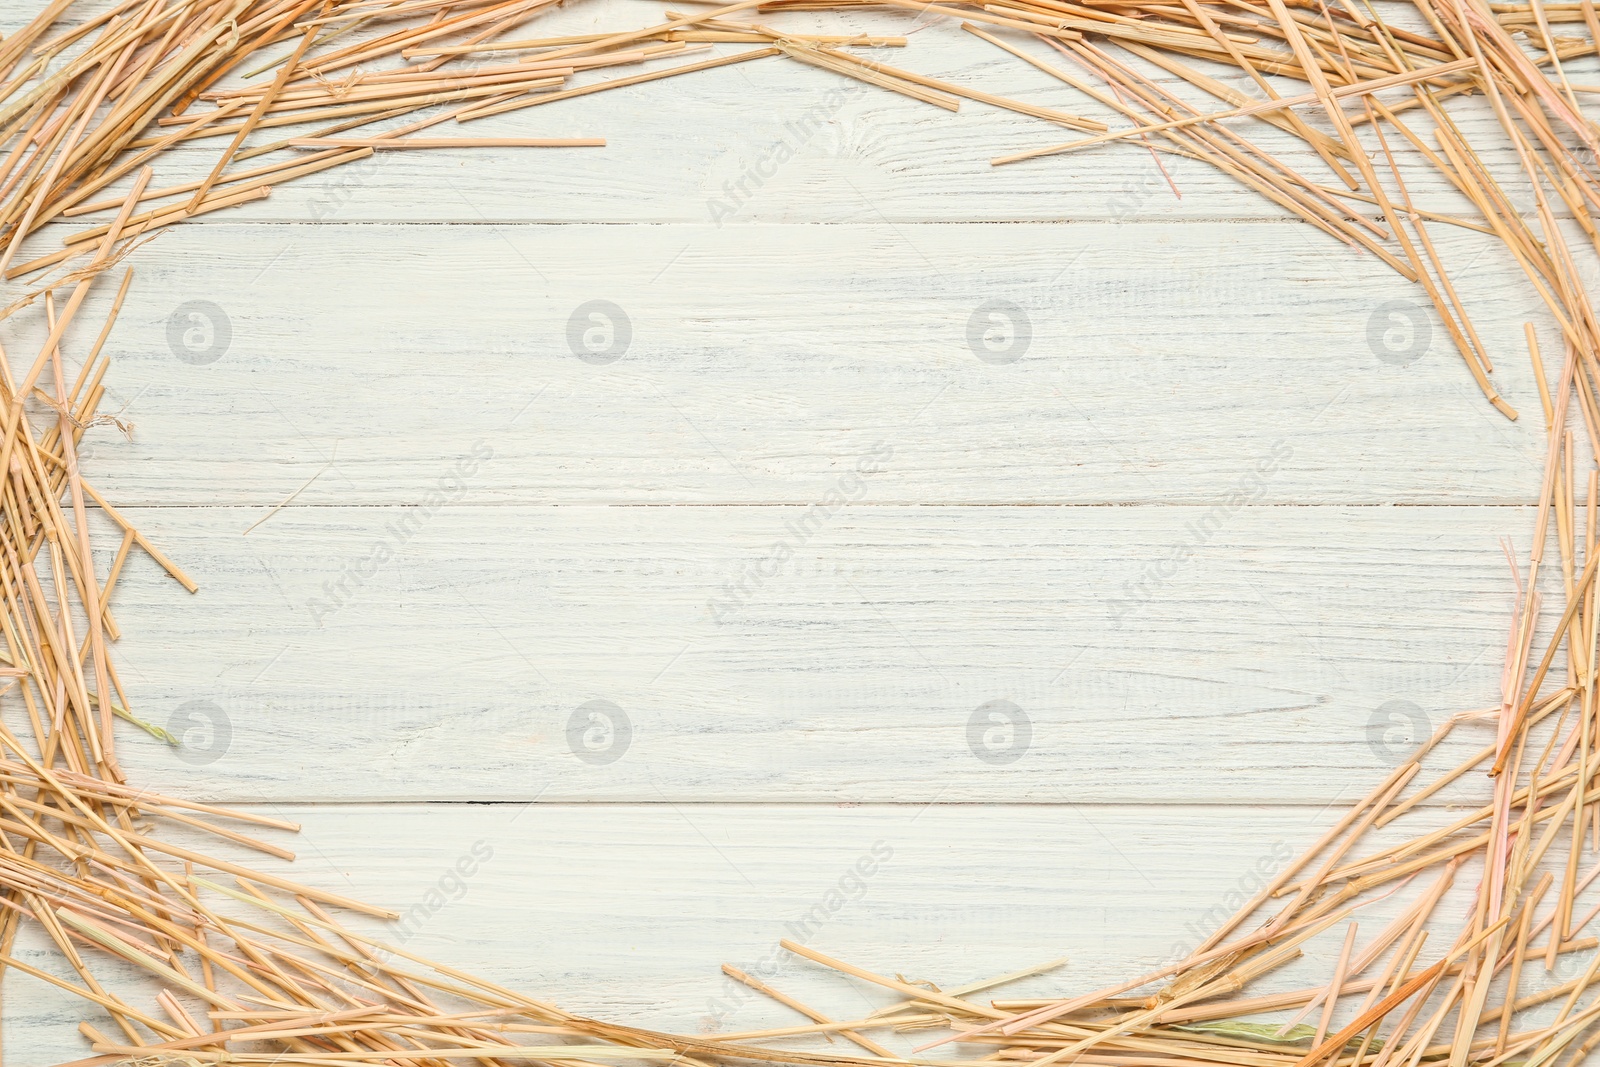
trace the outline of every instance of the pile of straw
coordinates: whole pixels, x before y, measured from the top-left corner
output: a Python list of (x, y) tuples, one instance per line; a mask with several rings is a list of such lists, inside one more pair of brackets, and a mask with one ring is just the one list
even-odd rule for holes
[[(1413, 1067), (1418, 1064), (1572, 1066), (1600, 1042), (1600, 958), (1581, 897), (1600, 873), (1600, 596), (1600, 467), (1600, 331), (1577, 262), (1600, 249), (1600, 145), (1569, 74), (1596, 53), (1600, 26), (1594, 2), (1422, 0), (1376, 8), (1361, 0), (871, 0), (912, 18), (958, 18), (977, 52), (999, 50), (1062, 81), (1101, 120), (976, 90), (878, 59), (908, 37), (790, 32), (785, 11), (860, 8), (863, 0), (744, 0), (612, 33), (538, 37), (538, 19), (559, 0), (124, 0), (76, 21), (75, 0), (53, 0), (0, 48), (0, 272), (28, 286), (2, 317), (35, 320), (46, 337), (24, 372), (1, 359), (0, 511), (0, 965), (83, 998), (89, 1064), (609, 1064), (639, 1059), (697, 1066), (752, 1061), (815, 1065), (1073, 1063), (1125, 1067)], [(169, 843), (167, 823), (280, 857), (287, 823), (130, 788), (116, 762), (116, 733), (137, 727), (111, 657), (117, 577), (136, 548), (194, 588), (83, 476), (77, 451), (104, 394), (105, 343), (132, 278), (128, 252), (166, 226), (271, 194), (273, 187), (384, 150), (455, 146), (596, 147), (603, 141), (418, 136), (483, 117), (726, 65), (769, 60), (798, 62), (952, 111), (966, 98), (1036, 119), (1041, 136), (996, 165), (1135, 141), (1141, 151), (1203, 160), (1335, 240), (1377, 257), (1428, 296), (1488, 404), (1517, 417), (1492, 384), (1493, 362), (1435, 246), (1439, 227), (1463, 227), (1499, 238), (1547, 309), (1560, 338), (1551, 388), (1531, 323), (1526, 332), (1549, 443), (1529, 561), (1519, 568), (1498, 704), (1453, 718), (1188, 956), (1111, 987), (1026, 1002), (977, 995), (1033, 971), (946, 991), (877, 974), (792, 943), (790, 952), (893, 994), (892, 1003), (864, 1019), (834, 1020), (729, 967), (806, 1022), (757, 1033), (680, 1036), (590, 1020), (388, 945), (353, 928), (353, 913), (384, 917), (383, 910)], [(1339, 947), (1331, 975), (1308, 988), (1260, 992), (1317, 938)], [(164, 185), (154, 179), (170, 148), (208, 140), (219, 152), (204, 177)], [(12, 953), (25, 922), (48, 935), (75, 978), (32, 966)], [(1422, 768), (1452, 730), (1485, 731), (1474, 757), (1439, 774)], [(121, 529), (121, 544), (104, 575), (91, 556), (89, 513), (97, 508)], [(1306, 164), (1295, 168), (1249, 138), (1266, 123), (1304, 143)], [(1480, 790), (1481, 804), (1440, 827), (1435, 802), (1445, 786)], [(1573, 979), (1530, 993), (1529, 976), (1576, 952), (1589, 962)], [(1435, 168), (1456, 199), (1424, 206), (1413, 198), (1417, 166)], [(1467, 137), (1454, 110), (1468, 99), (1493, 111), (1493, 135)], [(1537, 593), (1548, 541), (1566, 602), (1545, 609)], [(74, 330), (89, 293), (116, 287), (108, 318)], [(904, 1055), (884, 1046), (885, 1035), (928, 1030), (935, 1038)], [(132, 967), (152, 981), (111, 989), (103, 976)], [(1484, 161), (1488, 149), (1509, 151), (1517, 169), (1497, 176)], [(1359, 911), (1381, 900), (1391, 919), (1360, 929)], [(808, 1035), (839, 1035), (848, 1045), (782, 1047)], [(53, 243), (53, 220), (97, 217)], [(1454, 886), (1471, 898), (1464, 915), (1439, 905)], [(1176, 78), (1210, 100), (1201, 107), (1171, 90)], [(1249, 94), (1218, 79), (1228, 70), (1248, 80)]]

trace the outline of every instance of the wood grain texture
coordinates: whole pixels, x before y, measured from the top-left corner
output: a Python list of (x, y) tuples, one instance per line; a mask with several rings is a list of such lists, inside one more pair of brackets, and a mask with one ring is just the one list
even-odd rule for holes
[[(1187, 946), (1338, 817), (1336, 810), (1071, 806), (736, 806), (654, 805), (403, 805), (331, 807), (275, 806), (262, 810), (305, 823), (303, 834), (282, 841), (299, 849), (295, 877), (387, 905), (409, 916), (398, 925), (369, 928), (406, 948), (584, 1013), (640, 1025), (728, 1033), (795, 1024), (792, 1013), (736, 987), (717, 970), (728, 962), (837, 1018), (852, 1019), (892, 1002), (893, 995), (786, 955), (777, 944), (785, 936), (868, 969), (952, 987), (1068, 956), (1059, 972), (997, 991), (997, 995), (1070, 995), (1153, 968)], [(70, 1029), (83, 1010), (37, 980), (12, 975), (6, 986), (5, 1036), (9, 1063), (52, 1063), (85, 1053)], [(1257, 991), (1310, 986), (1330, 965), (1336, 937), (1308, 943), (1308, 958)], [(1529, 992), (1564, 979), (1571, 965), (1565, 961), (1554, 979), (1530, 967)], [(924, 1033), (885, 1038), (902, 1051), (934, 1035)], [(1364, 926), (1388, 917), (1381, 905), (1362, 912)], [(29, 961), (49, 958), (36, 942), (22, 949)], [(286, 866), (269, 858), (254, 865), (281, 873)], [(975, 1045), (956, 1048), (975, 1057), (989, 1050)]]
[(871, 489), (875, 503), (1217, 503), (1275, 448), (1288, 450), (1263, 502), (1531, 503), (1544, 455), (1537, 394), (1523, 349), (1522, 322), (1547, 320), (1480, 235), (1440, 236), (1499, 368), (1500, 389), (1530, 416), (1510, 424), (1484, 403), (1431, 311), (1381, 265), (1297, 226), (1218, 222), (1153, 225), (869, 225), (752, 227), (206, 226), (174, 231), (140, 253), (137, 281), (115, 337), (109, 408), (136, 424), (131, 445), (110, 425), (93, 430), (88, 466), (114, 500), (130, 504), (278, 503), (336, 460), (296, 501), (303, 504), (411, 504), (478, 439), (497, 452), (472, 485), (473, 502), (807, 503), (881, 444), (895, 451)]
[[(871, 801), (1329, 803), (1394, 765), (1422, 726), (1390, 720), (1389, 701), (1410, 702), (1427, 721), (1494, 702), (1512, 585), (1497, 538), (1530, 536), (1533, 509), (1472, 507), (896, 507), (858, 503), (833, 508), (593, 507), (286, 508), (243, 537), (260, 509), (135, 509), (129, 514), (202, 584), (191, 598), (146, 560), (130, 568), (117, 594), (123, 672), (138, 712), (189, 736), (191, 752), (129, 734), (123, 758), (135, 780), (159, 789), (226, 799), (323, 800)], [(998, 763), (973, 750), (968, 722), (995, 700), (1011, 701), (1028, 717), (1028, 738), (1000, 734)], [(591, 700), (630, 725), (628, 737), (585, 736)], [(1485, 739), (1469, 725), (1445, 748), (1457, 758)]]

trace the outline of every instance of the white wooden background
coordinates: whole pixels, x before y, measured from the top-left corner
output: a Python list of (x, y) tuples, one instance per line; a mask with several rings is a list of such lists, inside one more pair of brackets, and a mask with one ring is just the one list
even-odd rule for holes
[[(1524, 420), (1510, 424), (1485, 405), (1429, 311), (1411, 361), (1379, 358), (1368, 329), (1393, 301), (1422, 307), (1413, 287), (1197, 164), (1169, 160), (1179, 200), (1144, 151), (1129, 146), (994, 170), (990, 156), (1063, 139), (1063, 130), (978, 104), (953, 115), (875, 89), (852, 91), (813, 136), (797, 141), (784, 124), (825, 102), (835, 75), (772, 59), (492, 119), (462, 133), (608, 137), (605, 150), (400, 153), (277, 189), (271, 199), (171, 231), (136, 256), (137, 278), (113, 341), (112, 401), (136, 431), (94, 430), (85, 464), (104, 491), (201, 583), (191, 597), (137, 556), (117, 590), (121, 670), (139, 714), (186, 734), (182, 753), (124, 730), (124, 765), (139, 784), (301, 819), (299, 875), (406, 911), (478, 841), (494, 854), (408, 944), (570, 1007), (647, 1025), (740, 1030), (795, 1022), (784, 1008), (727, 998), (723, 961), (754, 969), (876, 842), (893, 856), (809, 937), (811, 945), (869, 967), (953, 986), (1066, 955), (1071, 965), (1021, 991), (1076, 990), (1132, 974), (1178, 949), (1256, 864), (1282, 863), (1397, 760), (1420, 725), (1495, 701), (1512, 587), (1499, 538), (1526, 552), (1544, 437), (1520, 323), (1555, 333), (1489, 238), (1445, 226), (1434, 230)], [(931, 21), (892, 63), (1105, 119), (1100, 107), (943, 21)], [(23, 1067), (81, 1056), (77, 1003), (13, 975), (5, 999), (5, 1064)], [(632, 338), (614, 363), (579, 360), (566, 339), (569, 315), (596, 299), (624, 309)], [(1016, 362), (985, 362), (967, 342), (969, 317), (991, 300), (1023, 309), (1032, 338)], [(1032, 737), (1013, 763), (982, 760), (969, 745), (969, 717), (997, 699), (1022, 709)], [(849, 498), (730, 611), (712, 604), (831, 492)], [(882, 1003), (873, 991), (786, 962), (776, 984), (843, 1014)], [(643, 25), (660, 7), (632, 0), (586, 0), (542, 23), (553, 33)], [(198, 300), (220, 309), (218, 359), (192, 363), (168, 339), (174, 313)], [(799, 151), (721, 226), (709, 202), (784, 136)], [(602, 759), (575, 755), (568, 723), (591, 700), (619, 708), (629, 727)], [(793, 15), (793, 24), (897, 31), (909, 18)], [(169, 160), (157, 184), (208, 169), (217, 141)], [(1443, 754), (1457, 759), (1487, 736), (1469, 725)], [(1418, 171), (1416, 190), (1453, 205)]]

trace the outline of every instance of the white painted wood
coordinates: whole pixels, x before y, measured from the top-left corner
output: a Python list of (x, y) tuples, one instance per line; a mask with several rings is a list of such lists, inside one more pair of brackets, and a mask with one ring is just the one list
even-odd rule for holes
[[(1260, 499), (1273, 502), (1531, 502), (1545, 450), (1520, 324), (1547, 320), (1530, 295), (1505, 283), (1503, 256), (1478, 235), (1440, 236), (1499, 368), (1500, 387), (1529, 417), (1514, 425), (1490, 410), (1416, 292), (1377, 263), (1296, 226), (1220, 222), (1167, 225), (881, 225), (752, 227), (212, 226), (176, 230), (140, 253), (137, 282), (114, 337), (111, 409), (137, 426), (130, 445), (109, 425), (93, 430), (88, 467), (114, 500), (128, 504), (279, 503), (338, 457), (296, 504), (411, 503), (480, 438), (497, 451), (471, 486), (471, 502), (807, 503), (881, 443), (895, 450), (870, 492), (875, 503), (1217, 502), (1279, 443), (1289, 451)], [(610, 301), (628, 319), (629, 343), (613, 363), (585, 362), (569, 346), (569, 323), (591, 301)], [(1018, 339), (991, 301), (1016, 306), (1032, 334), (1015, 363), (986, 362)], [(622, 335), (582, 313), (570, 330), (603, 352)], [(1385, 344), (1423, 348), (1414, 362), (1389, 362)], [(68, 351), (92, 342), (90, 316)]]
[[(186, 796), (267, 801), (306, 823), (299, 876), (410, 910), (473, 841), (490, 841), (496, 856), (415, 938), (417, 947), (573, 1008), (650, 1025), (700, 1029), (729, 990), (714, 968), (726, 960), (754, 969), (876, 840), (896, 855), (810, 942), (882, 971), (956, 984), (1068, 952), (1074, 968), (1034, 990), (1082, 989), (1162, 959), (1264, 858), (1306, 841), (1383, 772), (1418, 722), (1494, 700), (1510, 593), (1497, 537), (1525, 546), (1531, 515), (1530, 502), (1544, 450), (1520, 323), (1548, 320), (1478, 235), (1434, 229), (1524, 422), (1489, 412), (1433, 321), (1427, 354), (1407, 365), (1382, 361), (1367, 343), (1375, 312), (1419, 293), (1202, 167), (1174, 163), (1175, 199), (1147, 154), (1125, 147), (994, 170), (989, 156), (1076, 135), (976, 104), (953, 116), (873, 89), (852, 95), (720, 229), (710, 202), (837, 84), (829, 74), (773, 60), (485, 121), (465, 134), (605, 135), (604, 152), (416, 152), (280, 188), (270, 200), (173, 231), (138, 254), (107, 405), (138, 425), (131, 445), (98, 427), (85, 464), (103, 488), (203, 583), (190, 599), (137, 556), (117, 594), (122, 674), (140, 714), (186, 733), (189, 759), (125, 730), (124, 759), (135, 781)], [(940, 22), (889, 62), (1102, 118), (1097, 105)], [(4, 988), (5, 1064), (29, 1067), (78, 1056), (79, 1005), (13, 974)], [(888, 443), (884, 469), (721, 625), (707, 603), (830, 489), (855, 496), (848, 474)], [(480, 440), (495, 454), (339, 608), (313, 619), (309, 599), (367, 557)], [(625, 308), (634, 339), (615, 364), (583, 363), (565, 339), (573, 309), (595, 299)], [(1033, 340), (1015, 364), (984, 363), (967, 343), (968, 317), (991, 299), (1024, 309)], [(1032, 743), (1014, 764), (985, 763), (968, 746), (972, 713), (999, 699), (1027, 713)], [(177, 359), (168, 324), (192, 300), (222, 307), (233, 337), (215, 363)], [(586, 0), (539, 24), (555, 33), (645, 22), (659, 4)], [(782, 987), (842, 1015), (881, 1002), (869, 991), (790, 965)], [(572, 714), (593, 699), (626, 709), (632, 738), (610, 764), (601, 721)], [(165, 160), (158, 184), (208, 170), (217, 142)], [(723, 1030), (790, 1022), (788, 1013), (745, 1002), (720, 1021)], [(1116, 626), (1107, 602), (1142, 580), (1150, 594)], [(239, 532), (315, 476), (298, 499), (247, 538)], [(1189, 528), (1221, 503), (1226, 521), (1203, 540)], [(877, 30), (906, 20), (866, 12), (841, 21)], [(446, 803), (535, 797), (537, 808)], [(1441, 192), (1431, 177), (1409, 175), (1424, 202)], [(1440, 759), (1482, 741), (1470, 725)]]
[[(294, 877), (391, 906), (412, 918), (387, 933), (407, 948), (583, 1013), (645, 1026), (729, 1033), (796, 1024), (790, 1011), (739, 991), (718, 969), (729, 962), (838, 1019), (852, 1019), (891, 1002), (893, 995), (783, 954), (777, 942), (786, 936), (860, 966), (954, 988), (1068, 955), (1068, 967), (993, 995), (1056, 995), (1080, 992), (1151, 969), (1187, 946), (1338, 817), (1337, 810), (1068, 806), (732, 806), (656, 803), (645, 805), (271, 807), (271, 813), (304, 822)], [(36, 1067), (87, 1054), (69, 1028), (84, 1014), (66, 995), (14, 975), (7, 981), (5, 1027), (8, 1064)], [(1306, 987), (1325, 977), (1343, 935), (1338, 928), (1307, 944), (1308, 959), (1252, 991)], [(490, 852), (467, 878), (451, 875), (457, 860)], [(886, 1044), (906, 1051), (932, 1034), (888, 1035)], [(1388, 914), (1382, 904), (1362, 912), (1363, 927), (1376, 930)], [(1531, 967), (1525, 991), (1565, 978), (1569, 964), (1553, 979)], [(1446, 908), (1456, 908), (1474, 881), (1464, 874)], [(978, 1056), (989, 1049), (957, 1045), (954, 1053)], [(269, 858), (253, 865), (282, 873), (284, 865)], [(431, 907), (429, 892), (441, 889), (448, 902)]]
[[(1408, 752), (1413, 727), (1389, 726), (1385, 704), (1407, 700), (1438, 726), (1446, 714), (1495, 702), (1512, 591), (1499, 537), (1526, 545), (1533, 509), (1473, 507), (894, 507), (860, 503), (808, 517), (801, 507), (443, 507), (432, 515), (395, 508), (286, 508), (243, 537), (265, 509), (134, 509), (129, 514), (202, 584), (191, 598), (144, 559), (129, 567), (114, 604), (124, 631), (119, 662), (137, 712), (178, 732), (191, 723), (189, 754), (126, 731), (123, 759), (133, 779), (156, 788), (231, 800), (528, 799), (631, 801), (873, 801), (1327, 803), (1365, 785)], [(1013, 701), (1031, 722), (1031, 747), (1013, 763), (988, 763), (969, 748), (969, 719), (994, 700)], [(632, 732), (585, 763), (568, 728), (597, 699), (619, 707)], [(1485, 741), (1475, 726), (1444, 748), (1457, 759)], [(225, 716), (227, 738), (206, 728)]]

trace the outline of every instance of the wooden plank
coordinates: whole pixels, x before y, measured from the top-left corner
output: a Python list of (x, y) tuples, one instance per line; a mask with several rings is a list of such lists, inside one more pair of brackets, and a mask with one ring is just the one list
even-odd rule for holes
[[(407, 948), (583, 1013), (646, 1026), (727, 1033), (795, 1024), (789, 1011), (742, 992), (717, 969), (729, 962), (838, 1018), (856, 1018), (890, 1002), (890, 994), (785, 955), (776, 942), (785, 936), (869, 969), (953, 988), (1066, 956), (1071, 962), (1058, 972), (983, 996), (1071, 995), (1151, 969), (1194, 942), (1337, 817), (1337, 810), (1062, 806), (635, 806), (271, 806), (271, 813), (304, 822), (295, 877), (392, 906), (410, 917), (387, 932)], [(66, 996), (28, 977), (8, 977), (4, 1037), (10, 1064), (57, 1063), (80, 1048), (70, 1029), (82, 1010)], [(1254, 991), (1309, 986), (1326, 973), (1343, 931), (1337, 929), (1310, 943), (1300, 968), (1260, 984)], [(1554, 976), (1529, 968), (1528, 991), (1565, 979), (1569, 962)], [(905, 1051), (931, 1034), (885, 1036), (889, 1046)], [(1362, 927), (1377, 930), (1386, 904), (1362, 911)], [(944, 1055), (979, 1055), (991, 1049), (973, 1045), (945, 1050)], [(1471, 891), (1466, 877), (1447, 908)], [(42, 956), (32, 941), (23, 949), (30, 962)]]
[[(997, 168), (992, 158), (1089, 135), (1034, 118), (965, 100), (956, 114), (779, 57), (429, 130), (435, 136), (602, 136), (605, 149), (387, 153), (360, 165), (281, 186), (268, 201), (239, 208), (229, 217), (284, 221), (482, 222), (610, 221), (707, 223), (1124, 220), (1289, 217), (1264, 198), (1204, 164), (1168, 156), (1160, 165), (1144, 147), (1128, 144)], [(962, 31), (955, 19), (870, 10), (770, 16), (776, 24), (808, 32), (910, 34), (908, 47), (863, 52), (890, 64), (989, 92), (1128, 128), (1130, 121), (1077, 90)], [(638, 28), (660, 20), (661, 5), (633, 0), (589, 0), (555, 9), (529, 25), (529, 33), (553, 35)], [(1342, 189), (1313, 152), (1261, 121), (1241, 121), (1232, 127), (1304, 174)], [(1513, 154), (1499, 148), (1498, 122), (1482, 100), (1451, 102), (1467, 134), (1484, 143), (1487, 165), (1507, 180), (1517, 172)], [(1422, 205), (1453, 212), (1466, 204), (1398, 137), (1390, 137), (1409, 187)], [(163, 160), (159, 185), (203, 176), (224, 143), (210, 139)], [(1204, 113), (1230, 106), (1131, 55), (1131, 63)], [(1041, 42), (1002, 30), (1009, 41), (1098, 88), (1101, 81)], [(1196, 69), (1254, 97), (1261, 91), (1235, 71), (1197, 60)], [(575, 86), (626, 77), (646, 67), (577, 75)], [(1591, 81), (1597, 66), (1586, 56), (1566, 65), (1574, 80)], [(262, 130), (251, 143), (268, 145), (301, 130)], [(749, 46), (717, 45), (708, 55), (732, 54)], [(1302, 109), (1314, 126), (1327, 126), (1310, 107)], [(663, 69), (705, 55), (655, 62)], [(1280, 83), (1287, 95), (1304, 90), (1300, 83)]]
[[(1007, 225), (708, 227), (344, 227), (223, 225), (179, 229), (140, 252), (135, 283), (114, 340), (108, 408), (137, 426), (130, 444), (109, 424), (92, 430), (86, 466), (116, 502), (154, 504), (276, 504), (336, 460), (296, 501), (311, 504), (414, 503), (453, 457), (487, 440), (497, 455), (472, 481), (473, 502), (806, 503), (880, 447), (894, 452), (870, 491), (876, 503), (1215, 502), (1226, 498), (1266, 454), (1285, 452), (1260, 499), (1275, 502), (1531, 502), (1545, 455), (1536, 393), (1523, 349), (1521, 322), (1546, 318), (1519, 286), (1506, 285), (1502, 255), (1477, 235), (1439, 237), (1497, 363), (1501, 390), (1529, 416), (1513, 425), (1489, 409), (1415, 291), (1375, 262), (1294, 226), (1199, 222), (1171, 226)], [(67, 347), (80, 353), (96, 323), (90, 310)]]
[[(126, 571), (113, 604), (125, 633), (118, 659), (136, 712), (189, 738), (192, 751), (175, 751), (128, 728), (123, 759), (133, 780), (157, 789), (226, 800), (460, 800), (994, 802), (1328, 803), (1377, 777), (1451, 713), (1495, 704), (1512, 589), (1498, 538), (1526, 542), (1532, 509), (1476, 507), (899, 507), (858, 502), (835, 507), (590, 507), (286, 508), (243, 537), (262, 509), (131, 509), (129, 515), (202, 585), (192, 599), (144, 559)], [(1481, 726), (1465, 725), (1441, 751), (1455, 760), (1485, 742)]]

